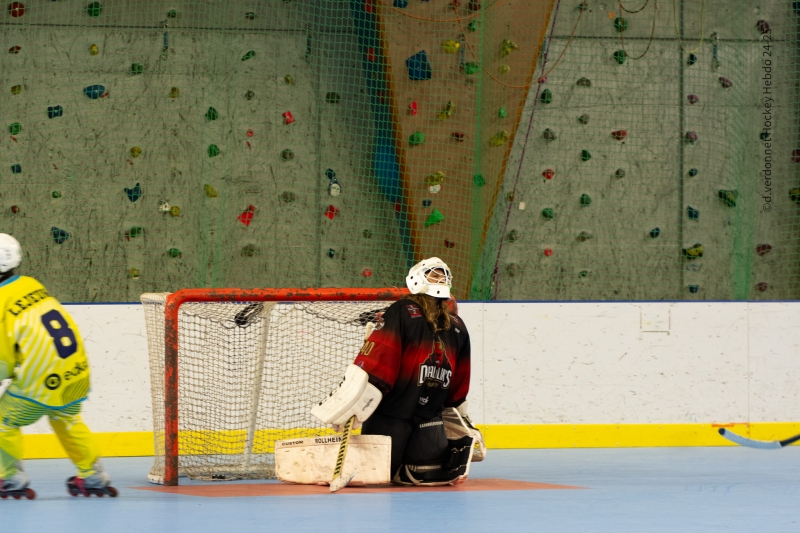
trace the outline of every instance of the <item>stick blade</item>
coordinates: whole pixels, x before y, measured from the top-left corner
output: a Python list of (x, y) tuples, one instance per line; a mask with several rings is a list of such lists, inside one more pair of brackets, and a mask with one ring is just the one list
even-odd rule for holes
[(357, 472), (357, 470), (348, 476), (341, 475), (331, 481), (330, 486), (330, 492), (333, 493), (337, 492), (348, 485), (354, 478)]
[(778, 449), (783, 447), (780, 441), (764, 441), (751, 439), (743, 437), (723, 428), (719, 428), (719, 434), (730, 441), (742, 446), (759, 449)]

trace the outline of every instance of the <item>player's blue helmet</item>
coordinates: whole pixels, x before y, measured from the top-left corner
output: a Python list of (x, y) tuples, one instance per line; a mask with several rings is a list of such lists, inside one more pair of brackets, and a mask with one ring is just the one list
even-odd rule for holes
[(12, 236), (4, 233), (0, 233), (0, 274), (8, 272), (18, 267), (21, 262), (22, 256), (20, 243)]

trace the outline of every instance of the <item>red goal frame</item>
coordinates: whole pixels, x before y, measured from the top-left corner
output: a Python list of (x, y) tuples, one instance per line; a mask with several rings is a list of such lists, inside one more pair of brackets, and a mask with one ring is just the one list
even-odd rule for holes
[(411, 293), (406, 289), (390, 288), (367, 289), (361, 288), (331, 288), (309, 289), (290, 288), (279, 289), (183, 289), (167, 295), (165, 307), (165, 387), (164, 395), (165, 409), (165, 461), (164, 486), (178, 486), (178, 460), (179, 456), (178, 427), (178, 315), (180, 306), (185, 303), (200, 302), (289, 301), (361, 301), (398, 300)]

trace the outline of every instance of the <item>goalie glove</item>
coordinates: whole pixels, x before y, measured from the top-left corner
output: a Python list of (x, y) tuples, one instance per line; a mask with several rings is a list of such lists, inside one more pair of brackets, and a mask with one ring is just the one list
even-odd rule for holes
[(325, 399), (311, 409), (311, 415), (317, 418), (325, 424), (332, 424), (334, 428), (341, 428), (351, 416), (357, 416), (353, 428), (359, 427), (361, 423), (368, 419), (378, 406), (382, 398), (381, 392), (369, 382), (369, 374), (359, 367), (351, 364), (347, 369), (344, 377), (338, 388)]

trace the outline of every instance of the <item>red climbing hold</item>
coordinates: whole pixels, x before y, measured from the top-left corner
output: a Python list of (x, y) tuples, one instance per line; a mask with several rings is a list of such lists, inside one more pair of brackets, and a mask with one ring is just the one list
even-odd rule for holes
[(761, 244), (756, 247), (756, 254), (762, 257), (771, 251), (772, 247), (771, 245), (767, 244)]
[(446, 238), (444, 242), (446, 248), (454, 248), (455, 246), (455, 242), (453, 242), (447, 239)]
[(292, 123), (296, 120), (293, 117), (292, 113), (289, 111), (287, 111), (283, 113), (284, 123), (287, 125)]
[(546, 248), (544, 251), (544, 255), (548, 257), (552, 256), (553, 254), (553, 250), (549, 248)]
[(367, 53), (367, 58), (370, 62), (374, 62), (376, 61), (376, 57), (375, 50), (373, 47), (369, 47)]
[(733, 83), (731, 80), (725, 77), (720, 77), (719, 80), (723, 88), (728, 88), (732, 87)]
[(770, 32), (770, 26), (768, 22), (764, 20), (758, 20), (757, 23), (757, 27), (760, 33), (762, 34), (766, 34)]
[(756, 287), (759, 292), (764, 292), (767, 290), (768, 286), (769, 285), (765, 282), (759, 282)]
[(366, 278), (373, 276), (371, 275), (373, 274), (371, 269), (365, 268), (362, 272), (362, 276)]
[(409, 109), (412, 115), (417, 115), (418, 111), (418, 105), (417, 101), (412, 101), (409, 105)]
[(541, 77), (537, 79), (537, 83), (542, 84), (546, 83), (547, 79), (546, 77)]
[(621, 141), (625, 138), (627, 134), (627, 130), (618, 130), (612, 132), (612, 136), (615, 140), (620, 141)]
[(470, 0), (468, 4), (468, 9), (470, 12), (474, 12), (482, 10), (481, 9), (481, 2), (477, 0)]
[(699, 97), (697, 95), (691, 94), (688, 97), (689, 103), (693, 105), (699, 101)]
[(451, 134), (454, 139), (460, 142), (463, 142), (465, 138), (465, 133), (463, 132), (454, 132)]
[(13, 46), (7, 51), (11, 54), (17, 54), (20, 52), (21, 48), (20, 46)]
[(16, 1), (11, 3), (8, 7), (8, 11), (12, 18), (17, 18), (23, 16), (25, 12), (25, 6), (21, 3)]
[(254, 133), (252, 129), (248, 129), (246, 133), (247, 135), (247, 137), (252, 137)]
[(555, 172), (551, 169), (547, 168), (542, 174), (543, 177), (549, 180), (553, 178), (555, 174)]
[(19, 206), (15, 205), (12, 205), (11, 208), (11, 212), (15, 214), (19, 213), (20, 211), (20, 210)]
[(367, 13), (373, 13), (374, 9), (373, 0), (364, 0), (364, 11)]
[(253, 218), (254, 213), (256, 208), (252, 205), (249, 205), (248, 208), (237, 217), (240, 222), (246, 226), (249, 226)]
[(800, 163), (800, 149), (796, 149), (792, 151), (792, 156), (791, 158), (794, 163)]
[(329, 205), (326, 210), (325, 209), (324, 215), (332, 221), (339, 212), (338, 208), (332, 205)]

